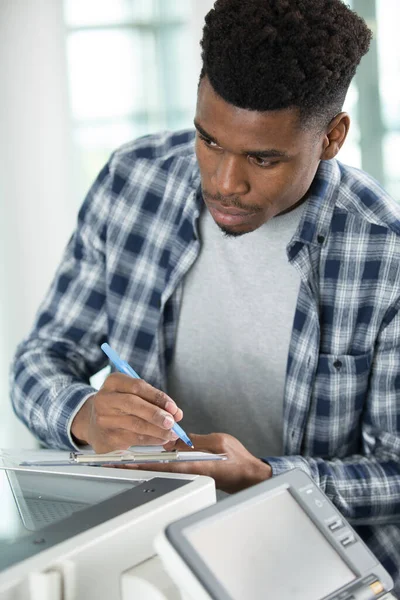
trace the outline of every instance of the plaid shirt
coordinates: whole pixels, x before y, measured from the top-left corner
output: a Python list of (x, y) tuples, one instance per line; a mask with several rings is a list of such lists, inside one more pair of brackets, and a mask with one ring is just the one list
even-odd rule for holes
[[(296, 466), (307, 472), (354, 526), (396, 581), (398, 594), (400, 587), (400, 456), (400, 209), (373, 180), (362, 172), (333, 161), (322, 161), (310, 190), (310, 196), (297, 231), (287, 248), (288, 259), (301, 276), (301, 282), (289, 351), (284, 403), (284, 457), (266, 457), (276, 475)], [(70, 240), (54, 282), (40, 310), (32, 332), (18, 348), (12, 372), (12, 398), (15, 411), (37, 437), (50, 447), (74, 448), (69, 427), (78, 409), (93, 390), (88, 378), (107, 364), (99, 345), (107, 340), (150, 384), (165, 390), (167, 368), (172, 356), (184, 276), (198, 255), (200, 246), (196, 224), (201, 206), (200, 177), (194, 152), (193, 131), (145, 137), (116, 151), (99, 175), (80, 210), (76, 231)]]

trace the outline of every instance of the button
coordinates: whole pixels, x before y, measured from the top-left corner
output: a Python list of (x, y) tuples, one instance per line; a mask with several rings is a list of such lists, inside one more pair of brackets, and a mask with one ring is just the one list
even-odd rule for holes
[(335, 531), (343, 527), (344, 526), (344, 522), (340, 519), (338, 518), (329, 523), (328, 526), (331, 531)]
[(370, 588), (376, 596), (377, 596), (383, 592), (384, 592), (384, 588), (383, 584), (379, 581), (378, 580), (369, 585)]
[(341, 537), (340, 543), (341, 541), (342, 546), (346, 547), (354, 543), (355, 543), (356, 540), (354, 535), (350, 533), (349, 534), (342, 538)]

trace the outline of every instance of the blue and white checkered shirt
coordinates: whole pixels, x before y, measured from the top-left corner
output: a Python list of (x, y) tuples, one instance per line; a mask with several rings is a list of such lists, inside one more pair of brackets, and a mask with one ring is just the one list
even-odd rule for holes
[[(310, 191), (310, 196), (297, 231), (287, 249), (288, 260), (302, 277), (290, 345), (284, 403), (284, 457), (267, 458), (275, 475), (297, 466), (308, 473), (354, 526), (396, 581), (396, 591), (400, 594), (400, 252), (400, 209), (368, 175), (334, 161), (322, 161)], [(194, 152), (193, 131), (145, 137), (116, 151), (98, 176), (80, 211), (76, 230), (69, 243), (55, 279), (28, 338), (19, 346), (13, 367), (12, 396), (15, 411), (37, 437), (49, 447), (74, 448), (69, 426), (79, 407), (93, 391), (88, 379), (107, 363), (100, 346), (106, 339), (151, 385), (166, 390), (166, 373), (173, 351), (183, 279), (198, 255), (200, 246), (196, 225), (201, 205), (199, 172)]]

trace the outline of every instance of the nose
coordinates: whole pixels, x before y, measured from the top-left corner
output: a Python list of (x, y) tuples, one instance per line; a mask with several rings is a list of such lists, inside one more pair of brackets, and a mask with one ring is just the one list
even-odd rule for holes
[(243, 162), (243, 157), (234, 155), (224, 151), (219, 157), (219, 160), (213, 178), (213, 183), (220, 194), (224, 196), (239, 195), (246, 194), (250, 188)]

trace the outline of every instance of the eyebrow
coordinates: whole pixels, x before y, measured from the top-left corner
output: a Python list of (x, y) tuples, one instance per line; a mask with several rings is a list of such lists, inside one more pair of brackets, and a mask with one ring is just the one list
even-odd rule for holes
[[(290, 155), (286, 152), (275, 149), (267, 149), (263, 150), (244, 150), (240, 153), (250, 156), (255, 157), (267, 158), (271, 157), (284, 158), (290, 158)], [(218, 145), (220, 145), (218, 141), (212, 136), (205, 131), (195, 119), (194, 124), (197, 131), (205, 138)]]

